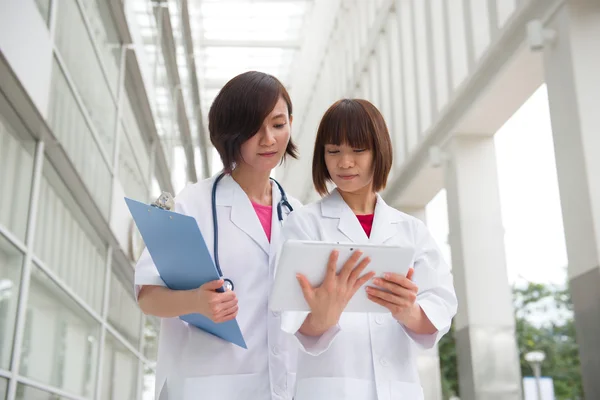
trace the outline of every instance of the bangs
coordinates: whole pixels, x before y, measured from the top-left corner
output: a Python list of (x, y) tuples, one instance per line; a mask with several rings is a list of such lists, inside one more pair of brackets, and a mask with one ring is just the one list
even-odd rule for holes
[(372, 124), (367, 112), (362, 105), (356, 102), (341, 100), (324, 115), (321, 125), (321, 134), (320, 141), (323, 146), (329, 144), (338, 146), (344, 144), (356, 149), (364, 149), (373, 150), (375, 142), (375, 128)]
[(270, 75), (250, 72), (251, 79), (241, 83), (239, 90), (236, 94), (238, 98), (231, 101), (227, 118), (231, 119), (231, 130), (240, 132), (244, 141), (249, 139), (259, 131), (264, 121), (274, 108), (282, 94), (283, 86), (277, 79)]

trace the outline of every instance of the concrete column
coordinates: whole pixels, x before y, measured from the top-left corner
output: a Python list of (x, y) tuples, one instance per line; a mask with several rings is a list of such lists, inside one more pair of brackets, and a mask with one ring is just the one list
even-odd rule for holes
[(555, 32), (555, 42), (544, 44), (544, 62), (556, 158), (557, 171), (569, 264), (568, 268), (569, 282), (574, 307), (576, 334), (582, 368), (584, 395), (585, 399), (600, 399), (600, 314), (600, 113), (598, 96), (600, 91), (600, 4), (597, 0), (568, 0), (547, 27)]
[(450, 140), (447, 149), (445, 176), (447, 195), (449, 227), (449, 240), (451, 248), (454, 282), (459, 304), (457, 315), (454, 320), (460, 391), (460, 400), (515, 400), (521, 398), (521, 378), (512, 302), (512, 296), (507, 277), (504, 244), (504, 233), (501, 218), (495, 148), (493, 138), (481, 135), (456, 136)]
[[(424, 400), (442, 400), (442, 382), (438, 350), (437, 346), (429, 350), (422, 351), (418, 358), (418, 366), (421, 383), (424, 391)], [(418, 209), (403, 209), (402, 211), (419, 219), (426, 223), (426, 215), (425, 208), (420, 208)]]

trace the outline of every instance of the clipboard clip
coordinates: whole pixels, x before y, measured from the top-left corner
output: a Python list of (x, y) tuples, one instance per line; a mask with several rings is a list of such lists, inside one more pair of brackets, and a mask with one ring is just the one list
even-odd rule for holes
[(168, 192), (162, 192), (161, 194), (151, 205), (158, 208), (169, 211), (173, 209), (175, 205), (174, 199), (172, 195)]

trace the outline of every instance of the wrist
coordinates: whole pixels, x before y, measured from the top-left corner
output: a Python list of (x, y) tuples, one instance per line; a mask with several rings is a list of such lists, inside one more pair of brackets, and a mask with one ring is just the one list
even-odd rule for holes
[(310, 313), (305, 320), (302, 326), (300, 327), (299, 332), (304, 335), (309, 336), (319, 336), (323, 334), (338, 323), (339, 318), (335, 319), (330, 317), (321, 316)]
[(197, 289), (189, 290), (184, 290), (180, 291), (182, 294), (182, 307), (186, 313), (182, 315), (198, 313), (207, 316), (207, 304), (205, 304), (205, 299), (201, 295), (201, 289)]
[(406, 326), (407, 328), (412, 329), (418, 321), (420, 314), (421, 310), (419, 305), (415, 302), (410, 308), (405, 309), (393, 317), (400, 323)]
[(434, 326), (418, 303), (415, 303), (413, 307), (406, 312), (403, 316), (400, 316), (401, 320), (397, 318), (398, 322), (404, 325), (408, 329), (413, 332), (417, 334), (433, 334), (437, 332), (437, 328)]

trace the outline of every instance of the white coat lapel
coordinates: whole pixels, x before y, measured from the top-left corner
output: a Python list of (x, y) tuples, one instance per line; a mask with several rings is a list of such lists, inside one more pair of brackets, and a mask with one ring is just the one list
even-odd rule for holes
[[(219, 184), (219, 188), (217, 192), (217, 204), (231, 206), (231, 222), (244, 232), (257, 243), (266, 254), (269, 255), (270, 246), (263, 228), (249, 199), (243, 190), (231, 176), (226, 175)], [(224, 244), (228, 238), (220, 238)]]
[(398, 233), (398, 229), (397, 225), (399, 221), (399, 215), (395, 210), (386, 204), (378, 193), (373, 223), (370, 238), (370, 242), (376, 244), (383, 244), (384, 242)]
[(330, 195), (329, 195), (322, 200), (321, 209), (323, 217), (330, 218), (339, 219), (338, 230), (346, 236), (352, 243), (367, 243), (369, 240), (357, 217), (343, 199), (337, 190), (333, 190)]

